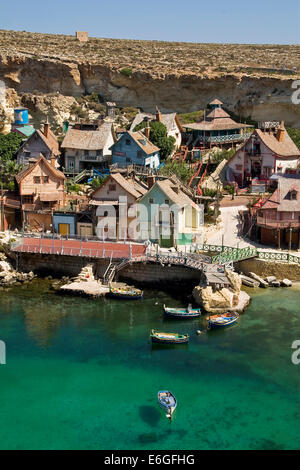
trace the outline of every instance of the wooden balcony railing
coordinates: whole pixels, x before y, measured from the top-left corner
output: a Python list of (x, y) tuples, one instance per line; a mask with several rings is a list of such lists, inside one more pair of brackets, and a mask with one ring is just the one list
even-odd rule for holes
[(266, 217), (257, 216), (257, 225), (262, 227), (274, 229), (295, 228), (300, 228), (300, 220), (294, 219), (279, 220)]

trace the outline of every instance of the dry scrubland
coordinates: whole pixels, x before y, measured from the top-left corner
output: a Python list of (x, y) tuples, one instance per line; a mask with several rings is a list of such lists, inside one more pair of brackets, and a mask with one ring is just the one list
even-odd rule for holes
[[(227, 74), (245, 74), (255, 76), (283, 76), (298, 75), (300, 71), (300, 45), (250, 45), (228, 44), (210, 44), (128, 40), (90, 38), (88, 43), (81, 43), (71, 36), (8, 31), (0, 30), (0, 54), (11, 57), (22, 56), (103, 65), (109, 66), (113, 70), (120, 71), (126, 68), (129, 74), (141, 71), (149, 73), (153, 77), (163, 77), (170, 74), (203, 76), (212, 77)], [(293, 67), (297, 69), (293, 72)]]

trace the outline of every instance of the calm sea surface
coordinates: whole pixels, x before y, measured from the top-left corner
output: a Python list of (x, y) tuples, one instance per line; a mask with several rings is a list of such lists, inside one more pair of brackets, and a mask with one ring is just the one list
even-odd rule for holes
[[(291, 363), (291, 346), (294, 340), (300, 339), (300, 289), (251, 290), (252, 304), (236, 325), (223, 331), (211, 331), (198, 337), (196, 331), (205, 327), (204, 319), (183, 322), (164, 320), (162, 313), (163, 304), (182, 306), (182, 301), (163, 292), (147, 290), (143, 302), (122, 302), (110, 300), (92, 300), (60, 296), (51, 291), (49, 283), (37, 281), (27, 288), (20, 288), (0, 293), (0, 339), (7, 343), (7, 365), (0, 365), (0, 449), (183, 449), (300, 449), (300, 367)], [(152, 348), (148, 340), (150, 328), (191, 334), (191, 340), (188, 346)], [(157, 405), (156, 397), (158, 389), (171, 389), (178, 399), (178, 406), (173, 423), (169, 422)]]

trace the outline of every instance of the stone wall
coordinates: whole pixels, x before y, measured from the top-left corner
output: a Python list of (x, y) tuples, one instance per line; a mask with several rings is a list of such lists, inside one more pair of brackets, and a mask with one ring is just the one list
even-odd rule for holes
[(181, 266), (162, 266), (158, 264), (150, 263), (140, 264), (134, 264), (123, 269), (119, 274), (119, 280), (128, 280), (140, 283), (152, 285), (163, 286), (167, 285), (171, 287), (175, 285), (190, 285), (191, 289), (200, 282), (200, 273), (199, 271)]
[(79, 257), (47, 255), (39, 254), (22, 253), (15, 258), (18, 271), (28, 272), (32, 271), (35, 273), (44, 275), (65, 276), (69, 276), (74, 277), (78, 275), (84, 266), (90, 262), (89, 258), (83, 258)]
[(262, 260), (254, 259), (250, 259), (248, 260), (242, 261), (235, 264), (235, 267), (238, 272), (242, 272), (247, 275), (251, 272), (253, 272), (260, 276), (264, 278), (268, 276), (274, 276), (278, 279), (283, 279), (287, 278), (293, 281), (300, 281), (300, 264), (293, 264), (274, 262), (275, 261), (270, 262)]
[[(89, 264), (94, 265), (94, 272), (99, 277), (103, 277), (109, 263), (107, 259), (101, 259), (97, 260), (88, 258), (76, 257), (23, 253), (18, 255), (18, 259), (13, 255), (17, 263), (18, 270), (26, 272), (31, 271), (45, 275), (62, 276), (66, 275), (72, 277), (78, 276), (83, 267)], [(186, 285), (190, 285), (191, 289), (199, 283), (200, 275), (199, 271), (182, 266), (164, 266), (153, 263), (138, 263), (125, 267), (118, 275), (118, 280), (159, 286)]]

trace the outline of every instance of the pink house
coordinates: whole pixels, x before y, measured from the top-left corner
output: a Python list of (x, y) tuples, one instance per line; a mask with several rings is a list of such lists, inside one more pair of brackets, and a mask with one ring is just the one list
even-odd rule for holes
[(253, 180), (265, 182), (271, 178), (273, 174), (284, 174), (288, 168), (296, 169), (299, 162), (300, 155), (300, 151), (290, 137), (285, 128), (283, 122), (280, 123), (265, 123), (265, 127), (256, 129), (248, 140), (239, 148), (231, 159), (227, 162), (227, 180), (231, 182), (237, 182), (240, 187), (249, 186)]

